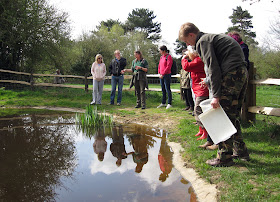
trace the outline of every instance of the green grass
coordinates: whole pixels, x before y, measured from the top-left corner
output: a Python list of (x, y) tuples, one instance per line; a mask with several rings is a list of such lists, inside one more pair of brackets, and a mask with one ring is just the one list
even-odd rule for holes
[[(206, 140), (197, 141), (194, 135), (199, 128), (193, 124), (194, 118), (187, 113), (181, 110), (184, 106), (184, 102), (180, 100), (180, 94), (173, 93), (174, 102), (172, 108), (168, 110), (157, 109), (156, 107), (161, 101), (161, 92), (157, 92), (147, 91), (147, 108), (144, 112), (133, 108), (137, 102), (133, 91), (123, 91), (123, 98), (121, 106), (106, 105), (110, 100), (110, 92), (104, 91), (102, 105), (98, 106), (98, 110), (107, 112), (136, 120), (142, 115), (153, 120), (156, 116), (163, 117), (174, 120), (178, 120), (178, 124), (169, 138), (174, 141), (180, 142), (185, 150), (183, 154), (184, 158), (188, 161), (188, 165), (195, 168), (200, 175), (211, 183), (215, 183), (221, 192), (220, 201), (280, 201), (280, 121), (279, 117), (270, 117), (262, 115), (257, 115), (256, 123), (252, 125), (246, 124), (242, 124), (242, 129), (244, 140), (248, 148), (252, 160), (249, 162), (236, 161), (237, 165), (227, 168), (214, 168), (207, 165), (204, 161), (216, 157), (216, 151), (200, 150), (197, 145), (203, 144)], [(91, 101), (92, 97), (91, 92), (87, 93), (82, 90), (78, 89), (46, 88), (36, 88), (34, 91), (28, 90), (17, 91), (0, 89), (0, 105), (5, 107), (24, 106), (51, 106), (72, 107), (85, 109)], [(263, 106), (280, 107), (279, 86), (257, 86), (257, 106)], [(0, 116), (7, 115), (7, 111), (0, 109)], [(13, 113), (16, 113), (16, 108)]]

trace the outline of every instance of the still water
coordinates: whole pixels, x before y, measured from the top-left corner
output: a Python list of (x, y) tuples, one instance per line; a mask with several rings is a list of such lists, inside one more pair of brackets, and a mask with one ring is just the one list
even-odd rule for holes
[(167, 134), (162, 130), (155, 129), (140, 125), (120, 125), (109, 128), (105, 128), (86, 134), (80, 131), (74, 123), (73, 115), (41, 114), (37, 113), (11, 117), (0, 117), (0, 201), (102, 201), (197, 201), (191, 186), (172, 165), (172, 158), (173, 152), (166, 142)]

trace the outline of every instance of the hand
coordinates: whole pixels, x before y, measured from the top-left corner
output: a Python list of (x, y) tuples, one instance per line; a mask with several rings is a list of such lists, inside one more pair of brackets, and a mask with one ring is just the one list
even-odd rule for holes
[(143, 67), (137, 66), (136, 65), (135, 69), (138, 70), (142, 68)]
[(164, 76), (160, 74), (159, 78), (162, 79), (163, 79)]
[(207, 86), (205, 82), (205, 78), (201, 78), (201, 82), (199, 83), (202, 89), (205, 89)]
[(185, 59), (189, 59), (189, 58), (188, 54), (184, 55), (183, 54), (182, 60)]
[(211, 106), (215, 109), (219, 107), (220, 106), (219, 103), (219, 99), (221, 98), (213, 98), (210, 104), (211, 104)]
[(125, 69), (123, 70), (121, 70), (121, 74), (124, 74), (125, 73)]

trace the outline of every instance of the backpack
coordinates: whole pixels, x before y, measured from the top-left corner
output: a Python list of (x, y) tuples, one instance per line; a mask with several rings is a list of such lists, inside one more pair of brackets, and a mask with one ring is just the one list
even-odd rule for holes
[[(171, 75), (176, 75), (177, 73), (177, 66), (175, 60), (174, 61), (172, 57), (172, 59), (173, 61), (171, 69)], [(167, 60), (169, 55), (166, 56), (166, 62)]]

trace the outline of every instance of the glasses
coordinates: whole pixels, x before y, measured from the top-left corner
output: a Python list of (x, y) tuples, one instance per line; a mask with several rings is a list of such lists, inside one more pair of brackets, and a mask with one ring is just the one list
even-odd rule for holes
[(99, 58), (97, 59), (101, 59), (103, 58)]

